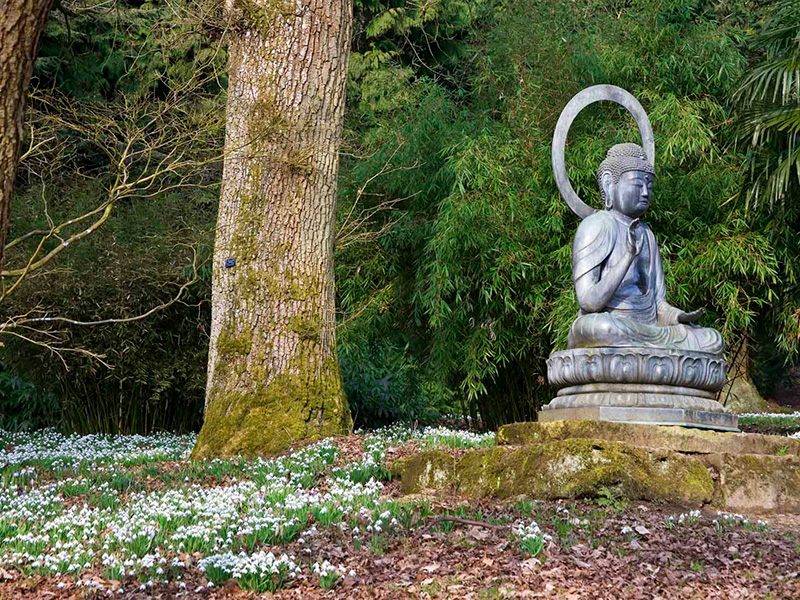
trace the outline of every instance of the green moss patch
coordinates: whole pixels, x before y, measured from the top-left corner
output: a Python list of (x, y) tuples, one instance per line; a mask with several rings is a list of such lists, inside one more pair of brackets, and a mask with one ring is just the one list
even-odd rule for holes
[(398, 461), (392, 466), (392, 477), (402, 477), (402, 491), (407, 494), (429, 489), (444, 489), (455, 482), (456, 472), (456, 460), (447, 452), (443, 450), (434, 450), (421, 453), (411, 458)]
[(318, 373), (309, 368), (279, 374), (266, 384), (256, 382), (247, 390), (217, 391), (208, 409), (205, 421), (192, 454), (194, 460), (211, 457), (228, 458), (234, 456), (270, 455), (284, 451), (294, 444), (347, 433), (353, 425), (338, 370), (334, 369), (335, 361), (329, 361)]
[[(520, 432), (527, 428), (534, 442), (518, 446), (505, 445), (469, 451), (458, 461), (445, 451), (425, 452), (398, 462), (393, 468), (393, 475), (402, 477), (402, 486), (405, 494), (434, 490), (447, 490), (471, 498), (511, 498), (521, 496), (549, 500), (599, 497), (604, 489), (616, 489), (624, 497), (634, 500), (674, 503), (694, 508), (710, 504), (722, 509), (743, 512), (775, 512), (800, 513), (800, 457), (780, 452), (775, 455), (691, 452), (649, 448), (619, 441), (581, 438), (548, 440), (542, 438), (540, 430), (516, 426), (503, 429), (497, 438), (504, 443), (520, 439)], [(545, 430), (555, 434), (564, 433), (557, 423), (548, 423)]]
[(457, 463), (445, 452), (426, 452), (407, 460), (403, 469), (403, 489), (407, 494), (429, 489), (451, 488), (458, 493), (470, 497), (507, 497), (524, 496), (544, 499), (597, 497), (601, 488), (616, 487), (628, 498), (679, 503), (689, 506), (698, 506), (711, 501), (714, 491), (713, 477), (701, 459), (667, 451), (651, 451), (619, 442), (581, 439), (572, 439), (517, 447), (497, 447), (469, 452)]

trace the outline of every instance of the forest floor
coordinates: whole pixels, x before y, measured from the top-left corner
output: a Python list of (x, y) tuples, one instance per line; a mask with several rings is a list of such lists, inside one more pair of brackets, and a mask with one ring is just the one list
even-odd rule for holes
[(157, 598), (449, 598), (485, 600), (504, 598), (800, 598), (800, 518), (773, 514), (768, 519), (626, 501), (612, 491), (597, 500), (542, 502), (525, 499), (477, 502), (446, 495), (404, 497), (387, 472), (391, 461), (423, 448), (444, 447), (455, 453), (494, 443), (493, 436), (439, 429), (415, 430), (395, 428), (319, 442), (277, 459), (188, 461), (195, 436), (63, 436), (51, 430), (25, 434), (0, 433), (0, 599)]

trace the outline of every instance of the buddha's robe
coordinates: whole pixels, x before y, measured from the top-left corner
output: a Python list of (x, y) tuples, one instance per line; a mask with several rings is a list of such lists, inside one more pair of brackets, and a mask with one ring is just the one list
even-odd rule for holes
[[(644, 236), (642, 251), (633, 261), (617, 289), (604, 308), (592, 311), (586, 310), (586, 299), (578, 298), (581, 309), (570, 330), (568, 343), (570, 348), (591, 347), (622, 347), (641, 346), (703, 351), (721, 355), (724, 348), (723, 340), (719, 332), (713, 329), (677, 323), (681, 311), (667, 303), (664, 276), (661, 258), (653, 233), (645, 224), (640, 223), (635, 232), (637, 237)], [(601, 280), (605, 271), (625, 258), (630, 219), (612, 211), (599, 211), (581, 221), (573, 243), (573, 281), (577, 284), (580, 278), (592, 276), (590, 272), (599, 265)]]

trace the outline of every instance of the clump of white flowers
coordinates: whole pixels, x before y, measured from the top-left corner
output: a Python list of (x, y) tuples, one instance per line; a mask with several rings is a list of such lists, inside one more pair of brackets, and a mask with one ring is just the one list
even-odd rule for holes
[(480, 433), (462, 430), (453, 430), (441, 427), (434, 428), (426, 428), (420, 432), (420, 438), (426, 445), (433, 446), (445, 446), (453, 448), (467, 448), (486, 447), (494, 445), (495, 440), (495, 436), (494, 432)]
[(524, 552), (530, 556), (535, 557), (542, 553), (546, 547), (546, 543), (552, 540), (551, 536), (542, 532), (541, 528), (534, 520), (527, 524), (520, 522), (516, 524), (513, 531), (519, 546)]
[(387, 451), (393, 446), (412, 440), (424, 447), (433, 447), (442, 446), (454, 448), (465, 448), (486, 447), (494, 444), (495, 436), (494, 432), (482, 433), (477, 433), (469, 431), (448, 429), (443, 427), (429, 427), (419, 430), (400, 425), (394, 425), (376, 430), (369, 435), (363, 444), (364, 450), (364, 455), (362, 459), (349, 465), (344, 469), (338, 470), (335, 476), (363, 484), (371, 479), (382, 479), (388, 476), (384, 463)]
[(671, 515), (665, 518), (665, 526), (669, 529), (673, 529), (676, 525), (695, 524), (700, 522), (702, 516), (700, 510), (693, 510), (686, 513), (682, 513), (676, 517)]
[(262, 592), (273, 592), (282, 587), (291, 579), (301, 572), (301, 568), (294, 562), (294, 556), (290, 556), (285, 553), (277, 557), (271, 552), (260, 551), (249, 555), (243, 552), (239, 554), (227, 553), (205, 557), (198, 562), (198, 567), (206, 576), (211, 584), (218, 585), (229, 579), (235, 579), (241, 588)]
[(0, 429), (0, 435), (12, 447), (0, 456), (0, 468), (28, 463), (50, 463), (57, 470), (65, 470), (87, 463), (94, 465), (113, 464), (135, 464), (152, 460), (179, 460), (188, 456), (196, 441), (196, 434), (177, 435), (168, 433), (159, 433), (145, 436), (141, 435), (114, 435), (102, 434), (82, 435), (74, 434), (66, 436), (53, 429), (47, 429), (32, 432), (12, 433)]
[(315, 562), (312, 568), (313, 573), (317, 576), (320, 587), (327, 590), (333, 588), (340, 579), (344, 576), (346, 572), (349, 577), (355, 577), (356, 573), (352, 569), (348, 572), (342, 564), (336, 567), (326, 560), (321, 563)]
[(713, 524), (717, 529), (721, 529), (727, 525), (733, 525), (740, 526), (751, 529), (762, 530), (767, 528), (769, 524), (767, 520), (758, 519), (754, 522), (741, 514), (724, 512), (725, 511), (717, 511), (717, 517), (713, 520)]
[(370, 439), (379, 441), (386, 446), (390, 446), (413, 440), (422, 446), (427, 447), (444, 446), (454, 448), (466, 448), (485, 447), (494, 445), (495, 439), (495, 432), (478, 433), (466, 430), (458, 430), (441, 427), (427, 427), (420, 429), (414, 429), (401, 425), (393, 425), (375, 430), (371, 435)]
[(795, 419), (800, 418), (800, 411), (796, 411), (792, 413), (743, 413), (738, 415), (739, 418), (758, 418), (763, 417), (779, 419)]

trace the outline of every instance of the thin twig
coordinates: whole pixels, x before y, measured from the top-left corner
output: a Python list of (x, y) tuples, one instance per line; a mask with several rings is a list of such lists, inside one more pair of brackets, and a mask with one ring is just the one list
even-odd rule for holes
[[(179, 301), (186, 290), (201, 280), (198, 274), (197, 257), (195, 252), (195, 257), (193, 262), (194, 278), (182, 284), (176, 294), (169, 300), (152, 308), (144, 313), (132, 317), (122, 318), (113, 318), (94, 321), (80, 321), (62, 317), (37, 317), (20, 320), (14, 322), (14, 326), (32, 323), (53, 322), (67, 323), (72, 325), (89, 326), (111, 324), (128, 323), (142, 320), (155, 313), (169, 307)], [(4, 330), (0, 327), (0, 333)]]

